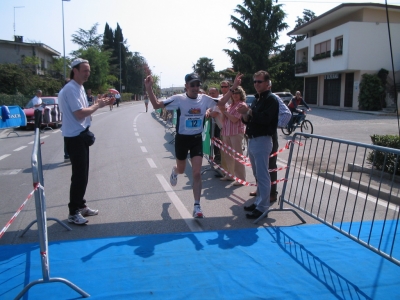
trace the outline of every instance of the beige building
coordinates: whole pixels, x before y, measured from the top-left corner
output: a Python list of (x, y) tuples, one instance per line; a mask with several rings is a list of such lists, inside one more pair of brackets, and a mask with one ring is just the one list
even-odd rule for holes
[[(375, 74), (382, 68), (389, 71), (390, 80), (393, 81), (390, 45), (385, 5), (370, 3), (356, 4), (342, 4), (288, 33), (288, 35), (306, 35), (307, 39), (296, 43), (296, 76), (304, 77), (304, 95), (308, 104), (314, 104), (318, 106), (330, 106), (353, 109), (358, 109), (359, 86), (363, 73)], [(396, 82), (400, 83), (400, 6), (388, 5), (388, 12)], [(393, 105), (393, 99), (387, 98), (387, 106)]]
[(23, 36), (15, 36), (15, 41), (0, 40), (0, 64), (10, 63), (21, 64), (24, 57), (30, 57), (35, 56), (39, 58), (39, 63), (36, 67), (36, 73), (42, 75), (53, 63), (53, 57), (59, 57), (61, 54), (57, 51), (46, 45), (42, 43), (23, 43)]

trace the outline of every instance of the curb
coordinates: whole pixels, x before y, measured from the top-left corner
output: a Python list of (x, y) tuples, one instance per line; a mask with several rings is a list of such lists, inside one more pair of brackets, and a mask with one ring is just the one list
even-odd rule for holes
[(392, 195), (390, 191), (384, 188), (379, 188), (378, 186), (370, 184), (364, 182), (360, 179), (356, 179), (345, 176), (339, 176), (331, 172), (326, 172), (318, 174), (319, 175), (339, 184), (349, 187), (367, 194), (367, 195), (371, 195), (376, 197), (387, 202), (389, 198), (390, 200), (389, 202), (400, 206), (400, 196)]

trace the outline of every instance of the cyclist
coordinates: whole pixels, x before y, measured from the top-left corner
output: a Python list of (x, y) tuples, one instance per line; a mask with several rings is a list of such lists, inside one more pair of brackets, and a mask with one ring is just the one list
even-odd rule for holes
[[(292, 117), (288, 124), (288, 128), (293, 128), (295, 123), (296, 123), (300, 124), (304, 119), (304, 113), (302, 110), (298, 109), (298, 105), (303, 105), (308, 109), (306, 110), (311, 111), (311, 109), (304, 100), (301, 96), (301, 95), (300, 91), (296, 91), (296, 95), (291, 100), (288, 106), (288, 107), (292, 113)], [(298, 114), (297, 116), (293, 116), (294, 111), (295, 112), (299, 113)]]

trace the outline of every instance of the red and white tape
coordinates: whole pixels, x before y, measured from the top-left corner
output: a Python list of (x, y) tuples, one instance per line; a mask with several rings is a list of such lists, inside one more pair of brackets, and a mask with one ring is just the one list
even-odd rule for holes
[(9, 227), (13, 222), (19, 214), (23, 208), (26, 204), (29, 199), (31, 198), (35, 191), (39, 188), (44, 188), (39, 183), (35, 183), (34, 186), (34, 190), (30, 193), (26, 199), (19, 208), (9, 221), (7, 223), (4, 228), (0, 231), (0, 240), (4, 234)]

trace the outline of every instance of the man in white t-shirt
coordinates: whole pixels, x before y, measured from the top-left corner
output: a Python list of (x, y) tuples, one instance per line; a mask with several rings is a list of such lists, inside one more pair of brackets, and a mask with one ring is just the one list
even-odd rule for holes
[(121, 98), (121, 96), (118, 92), (115, 96), (116, 102), (117, 107), (119, 107), (119, 105)]
[(36, 96), (30, 101), (32, 101), (33, 107), (34, 109), (38, 109), (41, 110), (42, 101), (41, 96), (42, 96), (42, 92), (41, 90), (37, 90), (36, 92)]
[[(177, 110), (177, 132), (175, 140), (175, 148), (176, 164), (172, 169), (170, 180), (172, 186), (177, 185), (177, 178), (178, 174), (183, 174), (186, 166), (186, 162), (187, 154), (190, 153), (192, 167), (194, 204), (193, 217), (198, 218), (203, 218), (204, 216), (200, 206), (200, 200), (202, 184), (201, 181), (201, 169), (203, 156), (202, 143), (203, 121), (208, 108), (212, 108), (217, 104), (219, 100), (204, 94), (199, 94), (201, 83), (199, 76), (194, 73), (185, 75), (185, 83), (186, 93), (182, 94), (174, 95), (165, 100), (157, 100), (152, 88), (153, 84), (153, 79), (151, 75), (146, 77), (145, 82), (147, 93), (154, 109), (162, 108), (166, 107), (169, 110)], [(220, 100), (223, 106), (229, 99), (232, 92), (230, 91)], [(240, 85), (242, 75), (237, 75), (234, 84), (235, 88)]]
[(104, 98), (98, 99), (96, 103), (88, 107), (87, 97), (83, 85), (88, 79), (90, 74), (90, 66), (88, 61), (80, 58), (74, 60), (71, 64), (72, 69), (70, 75), (70, 81), (63, 88), (60, 92), (58, 97), (60, 109), (63, 115), (62, 134), (64, 137), (65, 146), (70, 158), (72, 170), (69, 205), (68, 203), (69, 211), (68, 222), (80, 225), (85, 224), (89, 221), (84, 216), (93, 216), (98, 214), (98, 210), (91, 209), (87, 206), (84, 197), (88, 183), (89, 169), (89, 146), (84, 136), (89, 132), (89, 127), (91, 124), (91, 115), (99, 108), (109, 105), (109, 98)]

